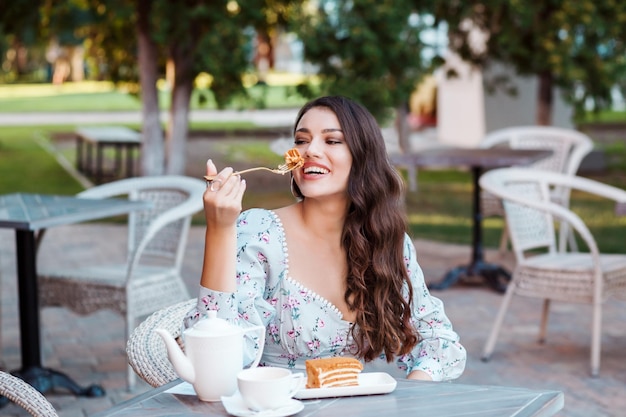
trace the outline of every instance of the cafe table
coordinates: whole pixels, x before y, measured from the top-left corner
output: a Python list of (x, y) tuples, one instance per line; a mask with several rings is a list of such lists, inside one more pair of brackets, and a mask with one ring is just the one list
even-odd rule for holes
[[(427, 382), (396, 378), (397, 384), (392, 392), (374, 395), (348, 396), (301, 400), (305, 407), (295, 415), (299, 417), (342, 417), (346, 416), (375, 417), (425, 416), (433, 417), (475, 416), (488, 417), (508, 417), (554, 416), (564, 405), (564, 393), (554, 390), (534, 390), (522, 388), (499, 386), (467, 385), (454, 382)], [(202, 402), (194, 395), (186, 395), (177, 387), (186, 383), (176, 380), (94, 415), (93, 417), (136, 417), (149, 415), (153, 417), (164, 416), (195, 416), (216, 417), (229, 415), (221, 402)], [(272, 416), (272, 412), (255, 414), (259, 416)]]
[[(36, 265), (37, 243), (37, 236), (47, 228), (127, 214), (131, 212), (150, 208), (151, 203), (142, 201), (131, 201), (123, 199), (92, 199), (44, 194), (20, 193), (0, 195), (0, 227), (14, 229), (16, 246), (21, 356), (21, 368), (10, 372), (21, 378), (43, 393), (59, 388), (65, 389), (76, 395), (94, 397), (104, 396), (104, 391), (98, 384), (83, 388), (62, 372), (43, 367), (41, 359), (39, 307)], [(7, 399), (1, 398), (0, 405)]]
[(466, 277), (482, 277), (489, 287), (502, 294), (506, 289), (506, 285), (511, 277), (510, 273), (500, 265), (486, 262), (484, 258), (482, 230), (482, 213), (480, 201), (481, 191), (479, 184), (479, 179), (484, 170), (489, 169), (513, 166), (525, 166), (551, 155), (553, 151), (547, 150), (513, 149), (501, 147), (487, 148), (468, 148), (447, 147), (424, 150), (416, 153), (392, 155), (390, 159), (394, 165), (408, 167), (411, 174), (416, 167), (469, 167), (471, 171), (473, 187), (472, 198), (472, 252), (470, 264), (459, 266), (447, 272), (441, 281), (429, 285), (430, 289), (441, 290), (447, 288)]
[[(104, 170), (104, 153), (107, 148), (113, 148), (115, 152), (114, 167), (110, 174), (114, 177), (118, 177), (122, 168), (122, 153), (125, 153), (125, 177), (133, 177), (134, 154), (137, 154), (141, 146), (141, 134), (135, 130), (122, 126), (92, 126), (90, 127), (81, 127), (76, 130), (76, 161), (78, 171), (84, 173), (93, 177), (96, 184), (100, 184), (108, 174)], [(94, 161), (93, 150), (94, 146), (96, 155)]]

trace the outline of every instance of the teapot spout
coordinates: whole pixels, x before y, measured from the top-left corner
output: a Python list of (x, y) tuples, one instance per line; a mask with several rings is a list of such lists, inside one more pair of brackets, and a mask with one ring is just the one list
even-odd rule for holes
[(192, 363), (185, 355), (176, 341), (170, 333), (163, 329), (155, 329), (154, 331), (163, 339), (168, 353), (168, 357), (178, 375), (184, 380), (192, 384), (195, 382), (195, 372)]

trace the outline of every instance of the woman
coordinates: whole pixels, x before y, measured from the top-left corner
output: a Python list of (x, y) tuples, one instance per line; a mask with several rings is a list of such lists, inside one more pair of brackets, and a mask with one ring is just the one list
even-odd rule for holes
[[(207, 161), (207, 175), (216, 176), (203, 196), (207, 224), (203, 270), (197, 308), (188, 314), (184, 325), (189, 326), (211, 309), (218, 310), (218, 316), (242, 326), (264, 325), (267, 329), (262, 364), (303, 368), (306, 359), (351, 354), (367, 363), (379, 360), (394, 361), (411, 379), (444, 380), (457, 378), (464, 370), (466, 353), (444, 312), (442, 302), (428, 293), (411, 239), (407, 235), (402, 203), (402, 181), (388, 160), (383, 137), (375, 120), (365, 108), (344, 97), (322, 97), (305, 105), (299, 112), (294, 129), (294, 146), (304, 158), (304, 166), (292, 171), (292, 191), (298, 198), (297, 203), (275, 210), (252, 209), (241, 213), (246, 182), (227, 167), (218, 173), (212, 161)], [(251, 338), (246, 347), (246, 361), (251, 362), (258, 347)]]

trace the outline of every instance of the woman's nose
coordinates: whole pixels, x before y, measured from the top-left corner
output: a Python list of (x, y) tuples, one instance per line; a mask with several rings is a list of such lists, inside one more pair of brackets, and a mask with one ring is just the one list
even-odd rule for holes
[(312, 140), (308, 145), (305, 151), (305, 157), (310, 157), (308, 158), (320, 156), (321, 152), (320, 141), (314, 140)]

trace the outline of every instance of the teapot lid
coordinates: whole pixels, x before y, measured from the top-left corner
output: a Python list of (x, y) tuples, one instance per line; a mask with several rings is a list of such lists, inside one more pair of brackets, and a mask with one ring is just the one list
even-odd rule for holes
[(232, 335), (241, 333), (241, 329), (225, 320), (217, 317), (217, 311), (213, 310), (209, 310), (207, 313), (207, 317), (198, 321), (190, 330), (197, 332), (201, 332), (203, 336), (210, 336), (214, 337)]

